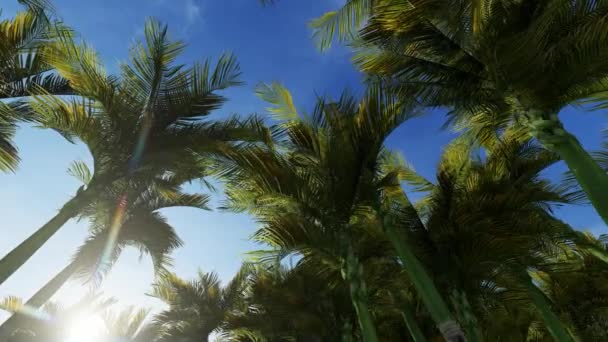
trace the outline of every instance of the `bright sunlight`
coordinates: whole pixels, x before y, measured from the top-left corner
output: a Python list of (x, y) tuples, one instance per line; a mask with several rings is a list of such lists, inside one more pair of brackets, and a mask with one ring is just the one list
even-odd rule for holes
[(65, 342), (96, 342), (101, 338), (105, 329), (104, 324), (101, 318), (95, 315), (84, 315), (84, 316), (76, 319), (71, 322), (67, 332)]

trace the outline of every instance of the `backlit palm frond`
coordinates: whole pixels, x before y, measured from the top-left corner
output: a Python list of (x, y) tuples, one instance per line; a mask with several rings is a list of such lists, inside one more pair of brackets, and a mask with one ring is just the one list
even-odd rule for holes
[[(31, 1), (30, 10), (17, 13), (14, 18), (0, 20), (0, 99), (6, 99), (29, 96), (34, 89), (42, 88), (52, 93), (62, 94), (69, 93), (67, 82), (51, 72), (51, 68), (39, 54), (53, 38), (51, 24), (43, 11), (34, 9), (35, 1)], [(16, 128), (15, 124), (17, 120), (32, 120), (28, 108), (21, 103), (3, 101), (0, 105), (0, 171), (11, 171), (15, 169), (18, 162), (17, 151), (12, 141)]]
[(99, 146), (101, 130), (100, 123), (97, 117), (98, 113), (95, 105), (89, 101), (83, 98), (63, 99), (50, 94), (43, 95), (35, 95), (30, 103), (30, 106), (36, 117), (36, 121), (43, 127), (55, 130), (64, 136), (69, 141), (74, 143), (74, 137), (87, 144), (90, 149), (94, 150)]
[(216, 93), (232, 86), (243, 84), (239, 79), (241, 73), (239, 63), (233, 54), (228, 53), (221, 55), (214, 67), (209, 60), (194, 65), (191, 69), (178, 73), (167, 81), (163, 89), (164, 96), (163, 100), (165, 108), (164, 118), (158, 118), (166, 123), (186, 123), (200, 119), (219, 107), (225, 102), (226, 98)]
[(335, 11), (328, 12), (311, 22), (310, 26), (313, 30), (313, 37), (317, 42), (320, 49), (324, 50), (330, 47), (335, 38), (339, 41), (346, 41), (351, 40), (360, 26), (371, 12), (374, 1), (370, 0), (347, 0), (345, 4), (339, 9)]
[(381, 155), (379, 162), (381, 171), (380, 174), (380, 179), (378, 182), (378, 188), (383, 188), (385, 185), (388, 186), (398, 185), (399, 189), (398, 191), (402, 191), (400, 182), (404, 182), (409, 185), (414, 187), (414, 191), (421, 192), (427, 192), (432, 190), (435, 185), (431, 182), (419, 174), (414, 170), (413, 166), (409, 165), (401, 155), (395, 152), (387, 151)]
[(187, 124), (208, 115), (211, 111), (218, 108), (226, 99), (216, 92), (232, 86), (239, 85), (240, 67), (234, 55), (230, 54), (221, 55), (214, 67), (209, 60), (196, 64), (190, 68), (174, 63), (175, 59), (185, 48), (185, 44), (179, 41), (173, 41), (168, 38), (167, 27), (153, 20), (148, 20), (145, 31), (146, 43), (140, 43), (131, 50), (131, 63), (122, 65), (121, 70), (123, 91), (141, 104), (138, 115), (142, 125), (151, 125), (160, 129), (175, 124)]
[(147, 254), (151, 257), (156, 273), (160, 274), (166, 271), (168, 267), (172, 265), (171, 252), (181, 246), (183, 242), (179, 237), (172, 226), (168, 224), (165, 218), (157, 212), (150, 213), (145, 211), (141, 213), (137, 212), (132, 213), (132, 218), (125, 222), (122, 228), (121, 237), (125, 242), (125, 244), (136, 247), (142, 255)]
[(15, 98), (28, 96), (39, 91), (41, 89), (55, 95), (71, 95), (73, 92), (69, 85), (69, 82), (63, 78), (55, 74), (49, 73), (32, 75), (31, 70), (24, 70), (23, 73), (32, 76), (25, 76), (9, 83), (2, 84), (0, 91), (0, 96), (3, 98)]
[(105, 325), (108, 330), (108, 335), (117, 338), (126, 339), (129, 341), (136, 341), (137, 336), (144, 330), (146, 329), (145, 323), (150, 313), (150, 309), (137, 309), (133, 307), (129, 307), (117, 313), (111, 311), (107, 311), (102, 315)]
[(20, 61), (16, 58), (19, 53), (26, 53), (31, 51), (35, 51), (36, 48), (40, 47), (40, 43), (44, 42), (48, 37), (49, 29), (49, 22), (37, 12), (30, 11), (18, 12), (12, 20), (4, 20), (0, 21), (0, 33), (3, 37), (3, 41), (0, 44), (0, 52), (3, 58), (2, 63), (2, 72), (11, 72), (10, 67), (12, 63)]
[(174, 274), (167, 274), (156, 280), (152, 287), (152, 291), (149, 295), (157, 298), (167, 303), (171, 303), (177, 300), (174, 288), (178, 286), (186, 286), (187, 282), (180, 278)]
[(84, 185), (87, 185), (90, 181), (92, 177), (92, 173), (87, 164), (82, 161), (73, 161), (68, 170), (68, 174), (74, 177), (78, 180)]
[(122, 64), (121, 69), (125, 89), (143, 105), (141, 116), (154, 115), (151, 111), (160, 101), (161, 95), (166, 82), (180, 72), (182, 66), (171, 66), (176, 58), (185, 49), (185, 44), (178, 41), (173, 42), (168, 39), (167, 25), (161, 25), (158, 21), (152, 20), (147, 20), (144, 30), (145, 40), (146, 44), (139, 43), (131, 49), (131, 64)]
[(256, 88), (256, 94), (263, 100), (272, 105), (273, 106), (266, 109), (271, 113), (274, 114), (274, 118), (280, 120), (294, 120), (298, 118), (298, 113), (293, 101), (291, 93), (283, 86), (276, 82), (269, 84), (259, 84)]
[[(78, 266), (78, 276), (98, 284), (115, 262), (124, 248), (129, 247), (136, 247), (142, 255), (146, 254), (151, 257), (155, 270), (159, 274), (166, 272), (167, 267), (171, 265), (170, 253), (183, 244), (173, 229), (160, 214), (139, 209), (129, 211), (125, 221), (117, 224), (114, 220), (98, 221), (101, 227), (95, 227), (90, 236), (75, 254), (74, 259)], [(109, 207), (110, 214), (114, 214), (114, 207)], [(115, 238), (111, 238), (115, 231), (119, 232)]]
[(21, 298), (14, 296), (7, 296), (9, 297), (4, 297), (0, 302), (0, 308), (3, 310), (8, 311), (13, 313), (17, 312), (21, 310), (23, 306), (23, 302)]
[(5, 171), (14, 171), (19, 160), (17, 149), (12, 140), (15, 134), (17, 126), (16, 127), (15, 112), (11, 106), (4, 103), (0, 103), (0, 170)]
[(98, 100), (105, 97), (107, 93), (112, 92), (114, 80), (107, 75), (102, 65), (97, 52), (90, 46), (83, 42), (78, 44), (71, 32), (59, 29), (54, 33), (57, 37), (42, 50), (41, 54), (42, 58), (64, 78), (75, 92), (82, 96)]
[(228, 288), (222, 288), (218, 276), (215, 272), (206, 273), (200, 272), (196, 278), (190, 281), (184, 280), (173, 274), (167, 274), (156, 281), (153, 285), (151, 296), (158, 298), (165, 302), (169, 307), (154, 317), (155, 323), (159, 330), (161, 341), (176, 339), (189, 339), (206, 337), (214, 331), (220, 329), (226, 317), (233, 308), (241, 294), (240, 289), (244, 289), (247, 272), (244, 268), (230, 284)]
[(36, 11), (46, 11), (51, 13), (52, 14), (54, 10), (54, 8), (51, 2), (47, 0), (18, 0), (19, 3), (25, 6), (29, 9)]
[(248, 283), (251, 274), (254, 266), (245, 262), (229, 282), (225, 285), (223, 289), (223, 300), (227, 303), (235, 304), (241, 297), (249, 284)]

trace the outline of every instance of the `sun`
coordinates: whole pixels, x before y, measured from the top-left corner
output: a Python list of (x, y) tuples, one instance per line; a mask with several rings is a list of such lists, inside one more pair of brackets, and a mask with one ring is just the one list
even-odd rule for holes
[(64, 342), (95, 342), (99, 341), (103, 334), (105, 327), (101, 318), (95, 315), (86, 315), (76, 319), (71, 322), (67, 331), (67, 335)]

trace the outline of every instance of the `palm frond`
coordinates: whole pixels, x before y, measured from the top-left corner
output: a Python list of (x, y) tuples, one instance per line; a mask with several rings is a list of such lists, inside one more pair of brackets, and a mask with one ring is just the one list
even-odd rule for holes
[(311, 22), (310, 26), (313, 30), (313, 37), (317, 42), (320, 49), (324, 50), (330, 47), (333, 40), (337, 38), (341, 42), (353, 39), (355, 32), (371, 12), (373, 0), (347, 0), (345, 4), (339, 9), (335, 11), (328, 12)]
[(74, 177), (78, 180), (84, 185), (86, 185), (90, 182), (92, 177), (92, 173), (88, 166), (85, 162), (81, 161), (73, 161), (68, 170), (68, 174)]
[(261, 83), (256, 88), (256, 95), (273, 106), (266, 109), (273, 114), (274, 118), (278, 120), (294, 120), (298, 118), (298, 113), (293, 101), (292, 96), (288, 89), (276, 82), (269, 84)]

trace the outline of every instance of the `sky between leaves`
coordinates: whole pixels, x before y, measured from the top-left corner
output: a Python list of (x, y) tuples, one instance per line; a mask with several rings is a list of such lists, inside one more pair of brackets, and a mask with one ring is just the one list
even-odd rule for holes
[[(255, 0), (54, 0), (57, 13), (99, 51), (109, 71), (115, 72), (120, 61), (126, 60), (130, 43), (143, 37), (143, 25), (146, 17), (155, 17), (168, 24), (171, 36), (188, 42), (188, 49), (179, 62), (188, 63), (208, 57), (216, 57), (225, 51), (233, 51), (240, 60), (245, 86), (225, 92), (231, 100), (212, 117), (217, 118), (230, 114), (264, 113), (265, 104), (253, 95), (253, 87), (259, 82), (280, 81), (292, 91), (297, 107), (311, 111), (316, 95), (337, 95), (345, 89), (357, 92), (361, 90), (360, 76), (350, 63), (349, 51), (340, 45), (322, 54), (315, 49), (307, 23), (324, 12), (339, 7), (344, 0), (284, 0), (274, 7), (264, 8)], [(80, 184), (65, 172), (72, 160), (92, 161), (87, 150), (82, 144), (71, 145), (56, 133), (23, 126), (16, 138), (22, 161), (16, 174), (0, 174), (0, 212), (2, 235), (0, 242), (0, 254), (5, 254), (52, 217), (66, 200), (72, 197)], [(184, 278), (193, 277), (199, 268), (205, 271), (216, 270), (224, 281), (229, 280), (245, 257), (244, 253), (258, 247), (246, 239), (255, 231), (255, 223), (246, 215), (176, 208), (163, 211), (186, 244), (174, 254), (174, 271)], [(0, 296), (13, 295), (27, 298), (65, 266), (73, 253), (86, 236), (86, 222), (71, 221), (23, 267), (0, 287)], [(440, 129), (444, 119), (442, 112), (434, 111), (425, 116), (407, 122), (388, 139), (389, 148), (401, 151), (418, 172), (431, 179), (443, 147), (455, 134)], [(129, 249), (124, 253), (102, 286), (103, 294), (116, 297), (122, 304), (160, 308), (160, 302), (145, 295), (153, 278), (152, 264), (147, 257), (140, 258), (137, 250)], [(602, 112), (588, 113), (567, 107), (561, 114), (566, 128), (577, 135), (587, 149), (598, 149), (606, 119)], [(608, 230), (590, 207), (571, 206), (558, 209), (557, 214), (578, 229), (590, 230), (598, 235)], [(88, 288), (73, 281), (56, 296), (56, 300), (67, 303), (77, 300)], [(0, 6), (3, 18), (12, 16), (19, 8), (15, 0), (5, 0)], [(549, 169), (546, 176), (557, 179), (565, 169), (561, 163)], [(8, 317), (2, 312), (0, 321)]]

